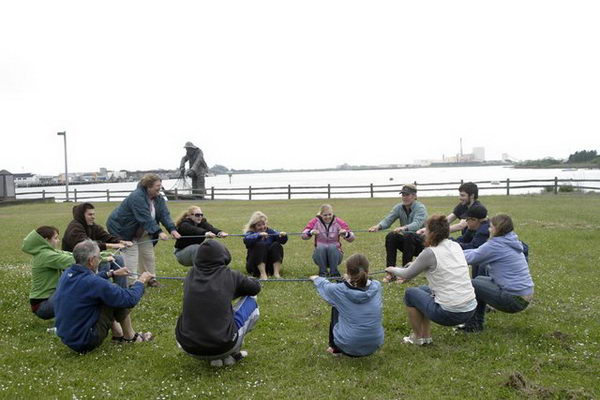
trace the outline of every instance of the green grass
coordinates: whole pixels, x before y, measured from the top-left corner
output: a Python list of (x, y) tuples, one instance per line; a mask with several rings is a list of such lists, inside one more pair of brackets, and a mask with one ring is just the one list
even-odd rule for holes
[[(384, 285), (384, 309), (385, 345), (376, 354), (362, 359), (333, 358), (326, 353), (329, 307), (318, 297), (311, 283), (265, 283), (259, 298), (262, 316), (255, 330), (248, 335), (245, 346), (250, 357), (234, 367), (216, 369), (183, 354), (175, 347), (174, 326), (182, 303), (181, 281), (163, 281), (162, 287), (149, 290), (132, 314), (135, 328), (152, 331), (157, 337), (154, 342), (138, 345), (113, 345), (108, 340), (98, 349), (84, 356), (74, 353), (46, 331), (52, 322), (36, 319), (28, 309), (30, 258), (19, 250), (24, 236), (39, 225), (53, 224), (63, 231), (71, 217), (71, 204), (24, 205), (0, 208), (2, 235), (0, 247), (0, 398), (14, 399), (185, 398), (355, 398), (378, 399), (403, 398), (600, 398), (600, 311), (598, 270), (600, 262), (600, 196), (575, 194), (529, 196), (492, 196), (481, 198), (492, 214), (507, 213), (513, 216), (519, 236), (531, 246), (531, 271), (537, 288), (532, 307), (519, 314), (488, 313), (486, 332), (472, 335), (455, 334), (450, 328), (433, 325), (434, 346), (419, 349), (400, 343), (409, 330), (402, 298), (406, 285)], [(268, 215), (271, 227), (297, 233), (317, 211), (321, 200), (295, 200), (291, 201), (222, 201), (201, 203), (210, 223), (231, 233), (239, 233), (252, 212), (259, 209)], [(346, 199), (331, 201), (336, 212), (356, 230), (365, 229), (379, 221), (398, 200), (394, 199)], [(285, 247), (284, 277), (305, 277), (317, 271), (311, 260), (312, 244), (293, 236)], [(371, 271), (384, 268), (383, 233), (358, 233), (356, 242), (344, 244), (345, 254), (364, 252), (371, 261)], [(170, 240), (156, 246), (158, 275), (183, 276), (187, 269), (176, 264)], [(455, 197), (422, 198), (430, 213), (449, 213), (457, 201)], [(245, 251), (240, 237), (223, 240), (233, 255), (233, 268), (244, 270)], [(116, 203), (97, 203), (98, 221), (103, 224)], [(174, 218), (191, 203), (170, 202), (171, 213)], [(423, 277), (411, 284), (423, 284)]]

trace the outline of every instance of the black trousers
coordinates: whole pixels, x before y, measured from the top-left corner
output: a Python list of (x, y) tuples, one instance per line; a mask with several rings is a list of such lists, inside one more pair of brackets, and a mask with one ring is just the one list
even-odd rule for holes
[(274, 242), (269, 245), (259, 240), (255, 244), (252, 248), (248, 249), (246, 260), (246, 268), (248, 273), (256, 277), (260, 277), (260, 272), (257, 267), (260, 263), (265, 263), (267, 275), (273, 275), (274, 271), (273, 263), (282, 262), (284, 257), (284, 253), (283, 246), (278, 242)]
[(396, 259), (398, 250), (402, 252), (402, 265), (405, 265), (412, 260), (414, 256), (418, 256), (424, 248), (424, 241), (422, 237), (413, 232), (407, 232), (399, 233), (391, 232), (386, 235), (385, 241), (386, 255), (386, 266), (396, 266)]
[(352, 355), (344, 352), (335, 344), (333, 331), (335, 326), (338, 322), (339, 318), (339, 314), (338, 310), (334, 307), (332, 307), (330, 324), (329, 331), (329, 347), (333, 348), (333, 353), (341, 353), (347, 356), (352, 357), (359, 357), (361, 356)]

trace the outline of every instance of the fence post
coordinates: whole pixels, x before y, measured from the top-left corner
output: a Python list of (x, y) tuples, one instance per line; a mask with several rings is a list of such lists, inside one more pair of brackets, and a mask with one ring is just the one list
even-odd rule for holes
[(252, 200), (252, 186), (249, 186), (249, 200)]
[(178, 200), (178, 188), (176, 188), (178, 187), (174, 188), (175, 200)]
[(460, 180), (461, 186), (464, 182), (464, 181), (462, 178), (461, 181)]
[(74, 202), (75, 202), (79, 201), (77, 199), (77, 188), (74, 188), (73, 192), (74, 194)]
[(288, 199), (289, 201), (292, 197), (292, 185), (288, 185)]
[(110, 202), (110, 191), (108, 188), (106, 191), (107, 198), (107, 202)]
[(374, 196), (373, 184), (371, 182), (370, 184), (370, 197), (373, 198)]
[(327, 187), (327, 194), (329, 200), (331, 197), (331, 184), (328, 184)]
[(211, 186), (211, 200), (214, 200), (215, 195), (214, 190), (215, 192), (214, 186)]
[(558, 179), (555, 175), (554, 182), (554, 193), (555, 195), (558, 194)]
[(509, 196), (510, 194), (510, 178), (507, 178), (506, 183), (506, 195)]
[(46, 195), (45, 197), (46, 192), (44, 188), (42, 191), (42, 199), (45, 199)]

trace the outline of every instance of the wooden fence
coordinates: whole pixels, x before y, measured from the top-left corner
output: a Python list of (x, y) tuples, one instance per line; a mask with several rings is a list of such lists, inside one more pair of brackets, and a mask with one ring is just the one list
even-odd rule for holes
[[(281, 196), (288, 199), (297, 198), (312, 198), (316, 195), (328, 198), (334, 198), (339, 195), (365, 195), (373, 199), (377, 194), (396, 193), (400, 191), (402, 184), (369, 185), (352, 185), (334, 186), (329, 184), (324, 186), (300, 186), (260, 187), (217, 188), (213, 187), (208, 188), (204, 194), (206, 200), (228, 199), (235, 198), (252, 200), (267, 196)], [(508, 179), (500, 181), (475, 181), (480, 190), (493, 190), (509, 195), (515, 189), (539, 189), (557, 194), (561, 191), (582, 190), (600, 191), (600, 179), (560, 179), (556, 177), (552, 179), (515, 180)], [(103, 201), (111, 201), (120, 200), (128, 196), (133, 190), (79, 190), (75, 188), (69, 191), (69, 199), (76, 202), (88, 200)], [(443, 191), (454, 192), (463, 181), (456, 182), (414, 183), (418, 188), (419, 193), (434, 191)], [(27, 192), (17, 193), (17, 198), (26, 198), (30, 196), (38, 196), (42, 198), (53, 196), (59, 201), (66, 201), (66, 191), (49, 191), (43, 190), (39, 192)], [(174, 189), (170, 195), (176, 200), (184, 200), (193, 195), (201, 195), (200, 191), (188, 189)]]

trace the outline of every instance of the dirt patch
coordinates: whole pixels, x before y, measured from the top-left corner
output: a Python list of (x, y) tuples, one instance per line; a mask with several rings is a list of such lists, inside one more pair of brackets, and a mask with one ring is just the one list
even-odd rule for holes
[(503, 385), (519, 392), (526, 398), (547, 399), (555, 399), (555, 398), (572, 400), (579, 399), (593, 399), (592, 395), (582, 390), (560, 389), (544, 387), (529, 381), (524, 375), (517, 371), (509, 375), (508, 379)]

